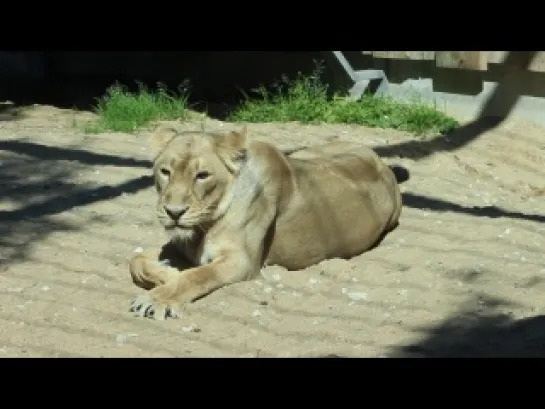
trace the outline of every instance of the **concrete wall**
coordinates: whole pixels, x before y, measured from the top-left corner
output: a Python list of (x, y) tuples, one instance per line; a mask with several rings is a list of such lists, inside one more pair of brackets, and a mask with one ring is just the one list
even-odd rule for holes
[(360, 52), (346, 52), (347, 56), (355, 69), (380, 69), (384, 71), (389, 81), (389, 90), (394, 97), (402, 99), (420, 98), (435, 104), (439, 108), (465, 119), (473, 119), (481, 115), (482, 111), (486, 107), (485, 115), (502, 116), (511, 115), (531, 120), (535, 122), (545, 123), (545, 71), (545, 52), (535, 52), (527, 68), (524, 60), (529, 52), (494, 52), (486, 70), (475, 70), (444, 68), (437, 67), (434, 60), (416, 60), (373, 58)]

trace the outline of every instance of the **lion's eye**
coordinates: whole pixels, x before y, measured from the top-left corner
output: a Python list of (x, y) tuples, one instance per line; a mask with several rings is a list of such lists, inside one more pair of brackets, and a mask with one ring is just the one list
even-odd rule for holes
[(165, 168), (161, 168), (160, 171), (161, 174), (166, 177), (170, 177), (170, 170), (169, 170)]
[(204, 180), (210, 177), (210, 173), (207, 171), (201, 171), (197, 173), (195, 177), (197, 181), (198, 180)]

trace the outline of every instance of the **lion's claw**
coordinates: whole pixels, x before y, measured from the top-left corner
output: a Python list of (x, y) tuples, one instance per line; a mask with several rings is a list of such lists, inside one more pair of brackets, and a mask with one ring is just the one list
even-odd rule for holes
[(153, 317), (155, 310), (155, 308), (151, 305), (149, 305), (145, 310), (143, 315), (146, 317)]
[(177, 312), (173, 311), (173, 309), (169, 307), (167, 307), (166, 312), (166, 317), (175, 318), (179, 318), (179, 314)]
[(161, 302), (153, 301), (149, 295), (150, 294), (145, 294), (134, 299), (131, 303), (130, 312), (134, 312), (136, 316), (160, 320), (164, 320), (167, 318), (179, 318), (180, 314), (176, 310), (169, 302)]
[(136, 298), (131, 301), (131, 305), (130, 312), (139, 312), (143, 305), (139, 300), (140, 299)]

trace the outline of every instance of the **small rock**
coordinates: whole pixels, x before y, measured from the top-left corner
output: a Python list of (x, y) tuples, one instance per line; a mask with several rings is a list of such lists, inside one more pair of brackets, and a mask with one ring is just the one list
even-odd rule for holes
[(128, 338), (137, 336), (137, 334), (131, 333), (125, 334), (121, 333), (116, 335), (116, 342), (119, 346), (124, 345)]
[(272, 290), (272, 287), (265, 287), (264, 290), (265, 293), (269, 293), (272, 292), (273, 288)]
[(318, 280), (314, 279), (315, 278), (310, 278), (309, 280), (309, 284), (313, 285), (318, 283)]
[(133, 251), (136, 253), (142, 253), (144, 251), (142, 247), (138, 247)]
[(346, 294), (350, 299), (354, 301), (365, 300), (367, 299), (367, 293), (363, 292), (350, 292)]
[(23, 291), (23, 288), (21, 287), (16, 287), (12, 288), (8, 288), (7, 291), (10, 292), (19, 293)]
[(191, 332), (196, 333), (201, 332), (201, 329), (194, 324), (190, 324), (192, 325), (182, 327), (182, 331), (188, 333), (186, 332)]
[(20, 309), (24, 309), (27, 305), (32, 303), (34, 301), (30, 300), (28, 300), (22, 304), (18, 305), (19, 310)]
[(50, 287), (46, 285), (47, 286), (43, 286), (41, 289), (46, 292), (50, 290)]
[(281, 279), (281, 278), (280, 274), (276, 273), (275, 273), (271, 275), (272, 280), (276, 281), (280, 281)]
[(269, 303), (266, 301), (261, 301), (259, 304), (263, 306), (267, 306)]
[(255, 310), (252, 314), (252, 316), (257, 318), (261, 316), (262, 314), (259, 310)]
[(82, 279), (81, 283), (84, 284), (85, 284), (90, 280), (96, 277), (98, 277), (94, 274), (93, 274), (89, 276), (83, 279)]

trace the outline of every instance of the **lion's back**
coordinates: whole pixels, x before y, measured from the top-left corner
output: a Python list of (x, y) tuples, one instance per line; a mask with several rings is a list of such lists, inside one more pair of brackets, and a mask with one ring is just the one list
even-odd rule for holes
[(375, 152), (360, 144), (335, 142), (299, 151), (289, 156), (289, 162), (295, 183), (295, 192), (287, 209), (278, 219), (276, 234), (271, 251), (272, 263), (285, 265), (289, 268), (299, 268), (303, 265), (313, 264), (327, 258), (340, 257), (351, 257), (361, 253), (371, 247), (399, 215), (398, 210), (401, 204), (399, 189), (392, 172)]

